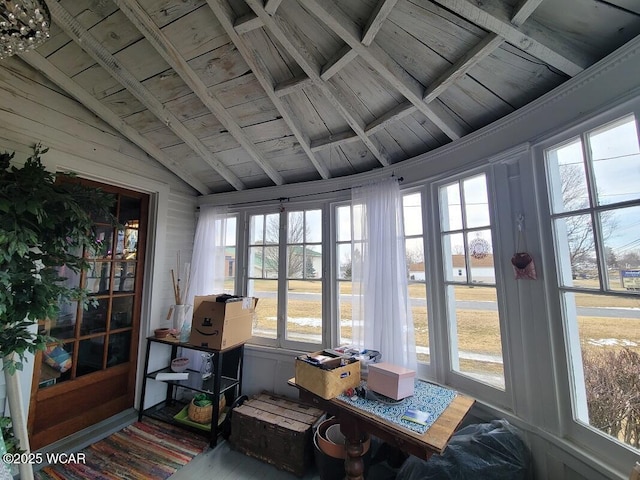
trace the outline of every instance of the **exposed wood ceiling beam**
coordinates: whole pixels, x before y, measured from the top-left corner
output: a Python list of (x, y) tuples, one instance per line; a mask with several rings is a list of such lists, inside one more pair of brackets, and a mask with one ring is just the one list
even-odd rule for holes
[(305, 46), (294, 35), (284, 32), (289, 28), (277, 16), (271, 17), (263, 8), (260, 0), (245, 0), (250, 7), (263, 21), (266, 27), (309, 77), (314, 81), (314, 85), (321, 91), (323, 95), (340, 114), (372, 153), (383, 166), (388, 166), (390, 162), (385, 150), (378, 140), (367, 136), (364, 131), (365, 124), (344, 96), (342, 92), (330, 83), (320, 79), (320, 67), (313, 63), (313, 56), (307, 52)]
[[(475, 65), (494, 51), (504, 42), (504, 38), (494, 33), (490, 33), (467, 53), (429, 85), (425, 92), (424, 100), (428, 103), (432, 101), (464, 75)], [(366, 127), (365, 131), (370, 135), (390, 124), (416, 111), (415, 106), (404, 103), (385, 113)], [(534, 11), (534, 6), (538, 6), (542, 0), (523, 0), (519, 10), (515, 11), (514, 18), (523, 23)]]
[(265, 5), (264, 8), (266, 12), (270, 15), (274, 15), (280, 4), (281, 4), (282, 0), (267, 0)]
[(440, 5), (482, 28), (503, 37), (506, 41), (568, 75), (575, 76), (588, 66), (589, 62), (582, 60), (574, 61), (541, 43), (527, 35), (513, 25), (509, 19), (501, 19), (480, 8), (476, 4), (466, 0), (432, 0)]
[(384, 22), (396, 4), (398, 0), (379, 0), (363, 31), (364, 32), (362, 38), (361, 43), (366, 46), (370, 45), (381, 28)]
[(238, 33), (233, 26), (233, 12), (226, 0), (208, 0), (209, 6), (216, 16), (229, 37), (253, 72), (265, 92), (291, 130), (304, 151), (322, 178), (327, 179), (331, 177), (330, 173), (324, 163), (319, 160), (311, 149), (308, 137), (300, 128), (300, 123), (286, 101), (280, 98), (276, 93), (273, 86), (274, 82), (268, 70), (263, 64), (258, 55)]
[(288, 95), (292, 93), (300, 90), (305, 87), (313, 85), (313, 80), (309, 78), (306, 74), (301, 74), (303, 75), (297, 76), (279, 83), (274, 86), (274, 92), (278, 97), (282, 97)]
[(416, 106), (407, 101), (396, 106), (379, 117), (366, 126), (365, 130), (368, 135), (372, 135), (378, 131), (383, 129), (388, 125), (400, 119), (417, 111)]
[(202, 102), (229, 132), (248, 154), (276, 185), (281, 185), (285, 183), (284, 179), (263, 155), (249, 138), (220, 101), (210, 93), (207, 87), (189, 65), (184, 58), (171, 43), (148, 15), (135, 0), (114, 0), (119, 8), (140, 31), (155, 49), (193, 91)]
[(420, 83), (407, 72), (376, 43), (366, 46), (360, 42), (360, 28), (331, 0), (299, 0), (302, 4), (333, 31), (388, 82), (451, 139), (457, 139), (467, 134), (466, 130), (451, 113), (437, 103), (428, 106), (423, 100), (424, 88)]
[(486, 57), (503, 43), (503, 38), (493, 33), (490, 33), (470, 50), (466, 54), (447, 70), (444, 72), (433, 82), (429, 86), (425, 92), (424, 101), (431, 102), (460, 78), (465, 75), (468, 71), (482, 59)]
[(149, 155), (192, 187), (200, 193), (206, 195), (212, 193), (206, 185), (186, 171), (178, 162), (167, 155), (159, 148), (139, 133), (85, 90), (36, 51), (30, 52), (20, 55), (21, 59), (37, 70), (41, 72), (57, 85), (117, 131), (139, 147)]
[(50, 2), (49, 9), (55, 22), (85, 51), (126, 89), (130, 92), (152, 113), (165, 124), (196, 153), (213, 168), (230, 184), (239, 191), (246, 188), (243, 182), (194, 135), (177, 117), (165, 108), (160, 101), (156, 98), (114, 57), (88, 32), (83, 28), (75, 18), (57, 2)]
[(250, 13), (241, 17), (237, 18), (234, 24), (234, 28), (237, 33), (241, 35), (250, 31), (261, 28), (263, 25), (262, 21), (253, 13)]
[(511, 23), (516, 26), (521, 26), (526, 20), (542, 2), (544, 0), (521, 0), (519, 4), (514, 8), (514, 13), (511, 19)]
[(339, 146), (343, 144), (352, 142), (358, 140), (358, 137), (351, 131), (348, 131), (340, 133), (331, 135), (321, 139), (311, 141), (311, 147), (314, 152), (323, 150), (327, 148)]
[(338, 51), (322, 68), (320, 76), (323, 80), (327, 80), (337, 73), (350, 62), (357, 57), (357, 54), (350, 46), (346, 45)]

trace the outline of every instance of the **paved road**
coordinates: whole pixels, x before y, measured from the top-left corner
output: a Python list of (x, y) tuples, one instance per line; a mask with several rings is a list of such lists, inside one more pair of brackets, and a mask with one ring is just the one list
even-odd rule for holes
[[(577, 310), (580, 316), (602, 317), (609, 318), (627, 318), (640, 319), (640, 308), (618, 308), (596, 307), (579, 307)], [(495, 311), (498, 308), (496, 302), (486, 301), (458, 301), (456, 306), (460, 309), (473, 310)], [(321, 295), (316, 293), (309, 293), (289, 292), (289, 298), (293, 300), (321, 301)], [(276, 292), (254, 292), (255, 296), (259, 298), (267, 298), (276, 296)], [(413, 298), (411, 299), (413, 306), (422, 306), (426, 305), (426, 300)]]

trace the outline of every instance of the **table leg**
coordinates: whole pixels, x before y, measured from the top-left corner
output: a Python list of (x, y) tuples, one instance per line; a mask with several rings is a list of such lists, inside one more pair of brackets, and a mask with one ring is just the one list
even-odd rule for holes
[(347, 455), (345, 461), (346, 480), (364, 480), (364, 464), (363, 457), (364, 449), (361, 434), (358, 427), (357, 422), (349, 420), (345, 418), (341, 418), (340, 422), (342, 434), (346, 437), (346, 451)]

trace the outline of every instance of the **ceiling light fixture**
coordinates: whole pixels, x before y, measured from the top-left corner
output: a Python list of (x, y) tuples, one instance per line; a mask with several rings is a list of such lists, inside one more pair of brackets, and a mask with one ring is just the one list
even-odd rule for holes
[(0, 60), (16, 54), (20, 54), (35, 48), (49, 38), (51, 15), (44, 0), (0, 0)]

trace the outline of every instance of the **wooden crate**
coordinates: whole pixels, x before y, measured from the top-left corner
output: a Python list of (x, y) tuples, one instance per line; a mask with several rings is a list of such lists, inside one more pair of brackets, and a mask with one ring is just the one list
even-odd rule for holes
[(231, 418), (231, 435), (229, 439), (232, 448), (273, 465), (280, 469), (291, 472), (302, 477), (313, 460), (313, 450), (312, 427), (324, 415), (323, 411), (284, 397), (263, 393), (247, 401), (242, 405), (234, 409)]

